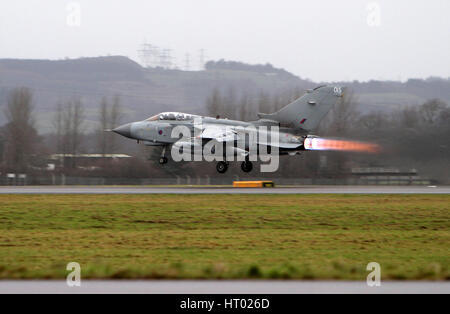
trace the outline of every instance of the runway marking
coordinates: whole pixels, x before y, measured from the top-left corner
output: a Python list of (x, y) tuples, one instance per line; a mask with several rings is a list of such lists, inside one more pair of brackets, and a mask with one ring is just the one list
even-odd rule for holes
[(138, 187), (125, 187), (115, 186), (111, 187), (99, 186), (4, 186), (0, 188), (0, 194), (450, 194), (450, 186), (435, 187), (419, 186), (313, 186), (291, 187), (282, 187), (266, 189), (252, 188), (243, 189), (228, 187)]
[(450, 282), (405, 281), (385, 282), (379, 287), (368, 287), (366, 282), (352, 281), (272, 281), (268, 280), (254, 281), (237, 280), (233, 281), (227, 280), (209, 280), (205, 281), (185, 280), (130, 281), (126, 280), (114, 281), (94, 281), (84, 280), (80, 287), (68, 287), (65, 281), (0, 281), (0, 294), (7, 294), (11, 293), (44, 294), (49, 293), (66, 294), (89, 293), (104, 293), (125, 294), (134, 293), (167, 294), (293, 294), (312, 293), (316, 294), (331, 293), (361, 293), (370, 294), (399, 293), (414, 294), (418, 293), (433, 294), (450, 294)]

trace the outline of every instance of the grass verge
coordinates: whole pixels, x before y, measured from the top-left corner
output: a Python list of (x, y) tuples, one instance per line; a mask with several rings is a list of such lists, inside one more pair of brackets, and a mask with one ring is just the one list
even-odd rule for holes
[(372, 260), (381, 264), (382, 279), (421, 279), (450, 280), (450, 216), (450, 195), (209, 195), (157, 195), (0, 195), (0, 278), (63, 278), (67, 275), (66, 264), (73, 261), (80, 263), (83, 278), (228, 278), (335, 279), (364, 280), (368, 273), (366, 266)]

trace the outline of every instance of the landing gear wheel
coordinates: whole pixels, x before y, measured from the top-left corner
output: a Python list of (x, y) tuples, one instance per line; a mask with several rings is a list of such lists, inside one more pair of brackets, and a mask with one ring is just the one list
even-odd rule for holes
[(168, 146), (163, 146), (160, 159), (159, 158), (159, 163), (162, 165), (166, 164), (168, 162), (168, 158), (166, 156), (165, 158), (166, 148)]
[(159, 163), (162, 165), (167, 163), (168, 161), (169, 160), (165, 157), (161, 157), (159, 160)]
[(244, 161), (243, 163), (242, 161), (241, 167), (242, 171), (247, 173), (252, 171), (253, 166), (252, 163), (253, 162), (248, 161)]
[(222, 173), (222, 174), (226, 172), (228, 168), (228, 163), (227, 163), (223, 161), (219, 161), (216, 166), (216, 170), (220, 173)]

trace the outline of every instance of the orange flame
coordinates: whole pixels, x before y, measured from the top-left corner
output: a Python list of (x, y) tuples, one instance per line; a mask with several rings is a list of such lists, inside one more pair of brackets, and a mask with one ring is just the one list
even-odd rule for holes
[(376, 153), (380, 151), (380, 146), (376, 144), (372, 143), (362, 142), (356, 141), (342, 140), (322, 138), (306, 138), (304, 142), (304, 146), (306, 150), (315, 150), (342, 151), (355, 152)]

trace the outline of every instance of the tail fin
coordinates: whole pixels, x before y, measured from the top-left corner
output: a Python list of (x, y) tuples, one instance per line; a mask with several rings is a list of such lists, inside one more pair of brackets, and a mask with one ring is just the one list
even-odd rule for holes
[(320, 122), (334, 105), (343, 95), (344, 88), (336, 86), (321, 86), (309, 91), (306, 94), (274, 113), (270, 114), (265, 114), (259, 113), (258, 116), (262, 119), (274, 120), (285, 126), (300, 130), (310, 131), (316, 128)]

